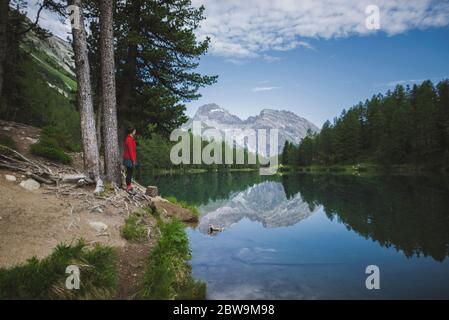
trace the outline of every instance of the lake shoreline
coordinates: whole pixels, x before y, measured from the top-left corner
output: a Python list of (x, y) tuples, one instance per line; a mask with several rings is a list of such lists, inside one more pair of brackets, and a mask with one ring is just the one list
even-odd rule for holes
[(446, 167), (437, 169), (424, 166), (406, 165), (401, 165), (383, 166), (375, 164), (368, 164), (362, 163), (360, 164), (332, 165), (330, 166), (323, 165), (301, 166), (299, 167), (283, 166), (279, 169), (277, 174), (281, 175), (293, 173), (318, 174), (330, 174), (353, 175), (375, 176), (388, 175), (422, 175), (449, 174)]

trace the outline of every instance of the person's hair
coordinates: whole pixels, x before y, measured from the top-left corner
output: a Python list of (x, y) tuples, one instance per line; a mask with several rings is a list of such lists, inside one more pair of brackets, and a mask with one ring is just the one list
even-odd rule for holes
[(136, 129), (133, 127), (128, 127), (127, 132), (127, 134), (129, 134), (133, 133)]

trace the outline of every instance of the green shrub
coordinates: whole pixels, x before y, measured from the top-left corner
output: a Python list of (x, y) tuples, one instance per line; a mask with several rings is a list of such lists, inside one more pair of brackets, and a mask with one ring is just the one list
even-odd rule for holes
[(65, 164), (72, 164), (72, 158), (63, 150), (71, 151), (75, 151), (77, 147), (71, 142), (70, 137), (61, 130), (56, 127), (52, 126), (48, 126), (42, 129), (40, 138), (38, 143), (31, 145), (30, 150), (33, 154), (55, 161)]
[(56, 143), (59, 147), (66, 151), (73, 152), (77, 152), (81, 151), (81, 146), (79, 142), (75, 142), (75, 140), (67, 130), (59, 126), (47, 126), (42, 129), (41, 134), (42, 137), (53, 138)]
[(150, 254), (148, 266), (143, 278), (142, 289), (140, 294), (140, 298), (147, 299), (205, 299), (206, 293), (206, 284), (195, 280), (192, 276), (191, 271), (191, 266), (187, 263), (191, 258), (191, 252), (189, 247), (188, 238), (182, 223), (177, 220), (173, 220), (169, 223), (165, 223), (160, 220), (158, 221), (161, 233), (160, 239)]
[(16, 149), (16, 147), (17, 147), (15, 142), (11, 137), (3, 135), (0, 135), (0, 145), (2, 145), (8, 147), (12, 149)]
[[(90, 250), (86, 248), (84, 243), (81, 239), (74, 246), (61, 244), (57, 246), (51, 255), (45, 259), (39, 260), (34, 257), (28, 260), (25, 264), (10, 268), (0, 268), (0, 299), (101, 299), (114, 298), (117, 285), (117, 274), (115, 266), (116, 254), (113, 248), (99, 245)], [(66, 268), (70, 265), (77, 265), (80, 269), (80, 290), (68, 290), (65, 286), (65, 282), (69, 274), (66, 274)]]
[(128, 240), (133, 241), (137, 241), (142, 240), (145, 236), (146, 228), (144, 223), (143, 222), (141, 217), (136, 213), (133, 213), (129, 215), (129, 216), (125, 221), (125, 225), (122, 227), (121, 232), (122, 237)]
[(46, 158), (52, 160), (65, 164), (71, 164), (73, 160), (72, 159), (72, 158), (61, 149), (50, 144), (48, 145), (44, 142), (39, 142), (30, 146), (30, 150), (32, 154)]

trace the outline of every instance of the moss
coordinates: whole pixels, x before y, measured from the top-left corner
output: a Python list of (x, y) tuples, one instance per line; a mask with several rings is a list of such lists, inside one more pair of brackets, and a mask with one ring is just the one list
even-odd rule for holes
[(150, 254), (146, 271), (143, 278), (142, 289), (138, 298), (149, 299), (205, 299), (206, 295), (206, 284), (196, 280), (192, 277), (191, 270), (191, 266), (187, 263), (191, 258), (191, 253), (186, 232), (182, 223), (177, 220), (173, 220), (168, 223), (164, 223), (159, 218), (158, 222), (161, 234), (158, 242)]
[[(24, 264), (7, 269), (0, 268), (0, 299), (106, 299), (114, 297), (117, 285), (117, 273), (115, 267), (116, 254), (113, 248), (99, 245), (90, 250), (86, 248), (83, 240), (79, 240), (74, 246), (62, 244), (58, 245), (50, 256), (41, 260), (34, 257), (30, 259)], [(65, 269), (72, 264), (80, 268), (80, 290), (70, 290), (65, 287), (65, 282), (68, 276)]]

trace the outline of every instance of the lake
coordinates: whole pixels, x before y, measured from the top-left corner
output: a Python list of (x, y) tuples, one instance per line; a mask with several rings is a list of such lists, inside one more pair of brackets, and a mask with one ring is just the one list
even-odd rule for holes
[[(207, 283), (208, 299), (404, 299), (421, 298), (428, 299), (449, 298), (449, 179), (445, 177), (406, 176), (364, 177), (341, 175), (289, 175), (281, 177), (262, 177), (251, 172), (184, 174), (142, 177), (144, 182), (158, 186), (163, 196), (172, 196), (197, 206), (201, 214), (199, 225), (188, 230), (192, 254), (191, 264), (194, 277)], [(366, 268), (369, 264), (379, 267), (380, 289), (367, 290), (365, 283), (367, 277)], [(208, 234), (209, 224), (224, 228), (223, 232)]]

